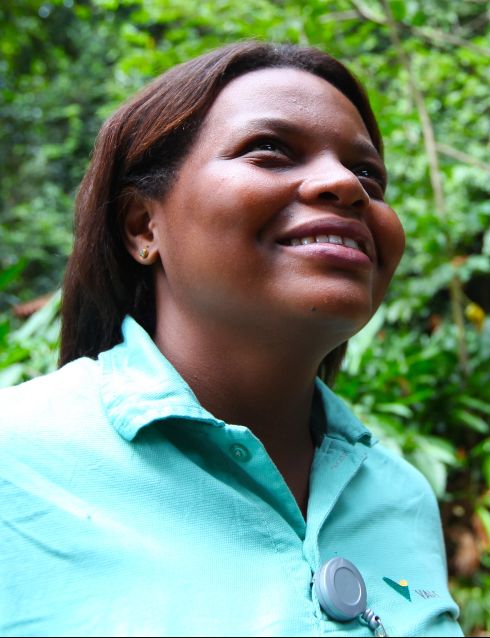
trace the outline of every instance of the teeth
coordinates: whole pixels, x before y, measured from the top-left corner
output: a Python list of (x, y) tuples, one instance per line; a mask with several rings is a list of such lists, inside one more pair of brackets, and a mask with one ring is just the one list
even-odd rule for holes
[(319, 235), (315, 236), (310, 236), (302, 238), (294, 238), (288, 241), (288, 245), (293, 246), (307, 245), (315, 243), (329, 243), (337, 245), (344, 245), (351, 248), (363, 251), (364, 253), (364, 248), (357, 241), (350, 238), (346, 238), (336, 235)]
[(315, 243), (315, 237), (311, 236), (309, 237), (301, 238), (301, 244), (304, 245), (311, 244)]
[(344, 238), (343, 242), (345, 246), (357, 249), (360, 249), (360, 247), (358, 243), (354, 240), (350, 238)]

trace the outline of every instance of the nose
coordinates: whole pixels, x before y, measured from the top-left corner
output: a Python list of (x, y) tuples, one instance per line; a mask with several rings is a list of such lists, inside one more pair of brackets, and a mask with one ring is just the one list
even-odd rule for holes
[(340, 207), (362, 212), (370, 203), (370, 197), (355, 174), (340, 162), (335, 160), (321, 162), (315, 167), (310, 167), (299, 187), (298, 192), (300, 199), (306, 203), (315, 203), (328, 202)]

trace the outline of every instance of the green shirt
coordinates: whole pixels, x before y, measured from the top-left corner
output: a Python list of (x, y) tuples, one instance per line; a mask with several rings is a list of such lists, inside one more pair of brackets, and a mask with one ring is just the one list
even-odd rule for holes
[(389, 636), (460, 636), (456, 607), (448, 592), (444, 547), (436, 501), (425, 479), (411, 466), (373, 441), (370, 433), (324, 384), (317, 382), (312, 428), (318, 443), (311, 472), (309, 501), (306, 523), (286, 483), (259, 440), (247, 427), (227, 424), (211, 415), (199, 404), (193, 392), (134, 319), (126, 318), (123, 325), (124, 342), (101, 354), (97, 361), (83, 357), (52, 374), (0, 392), (0, 635), (9, 636), (370, 636), (372, 631), (358, 620), (335, 623), (322, 611), (312, 587), (312, 576), (325, 561), (338, 555), (354, 562), (366, 581), (368, 606), (381, 617)]

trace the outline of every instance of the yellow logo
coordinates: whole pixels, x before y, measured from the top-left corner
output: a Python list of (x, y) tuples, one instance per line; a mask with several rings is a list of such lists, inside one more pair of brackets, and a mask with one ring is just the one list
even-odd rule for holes
[(411, 602), (411, 596), (407, 580), (403, 579), (398, 582), (396, 582), (386, 577), (383, 577), (383, 581), (391, 587), (395, 591), (403, 596), (407, 600)]

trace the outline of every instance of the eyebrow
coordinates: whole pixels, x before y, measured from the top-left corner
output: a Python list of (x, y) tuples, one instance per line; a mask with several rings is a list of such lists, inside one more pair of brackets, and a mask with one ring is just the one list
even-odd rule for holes
[[(252, 133), (261, 128), (281, 132), (285, 134), (304, 134), (304, 129), (288, 120), (277, 118), (259, 118), (246, 121), (240, 128), (240, 132), (246, 134)], [(352, 149), (360, 154), (369, 156), (379, 161), (384, 165), (383, 160), (379, 152), (373, 144), (362, 138), (356, 138), (351, 144)]]
[(269, 129), (282, 132), (287, 134), (291, 134), (304, 132), (303, 128), (287, 120), (279, 118), (258, 118), (256, 119), (248, 120), (240, 125), (240, 132), (247, 134), (256, 132), (257, 129)]
[(382, 158), (379, 152), (373, 144), (361, 138), (357, 138), (352, 144), (353, 149), (361, 154), (372, 156), (374, 158), (379, 160), (384, 163)]

